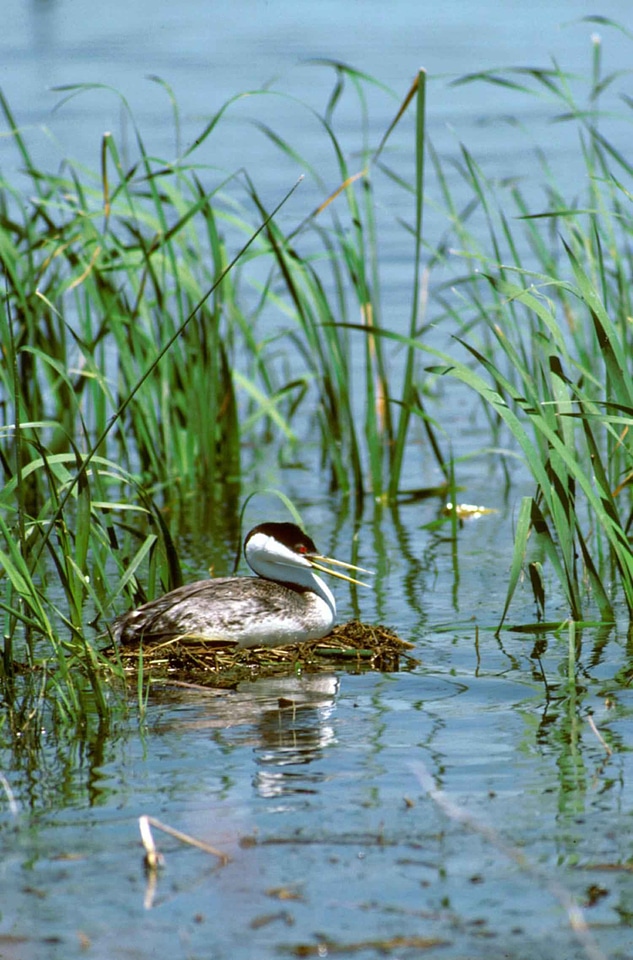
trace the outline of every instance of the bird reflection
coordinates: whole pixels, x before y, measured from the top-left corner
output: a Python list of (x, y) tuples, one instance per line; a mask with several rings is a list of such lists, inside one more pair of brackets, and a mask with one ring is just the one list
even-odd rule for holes
[(254, 751), (258, 769), (253, 779), (254, 786), (260, 796), (266, 798), (277, 798), (294, 794), (314, 794), (325, 777), (321, 771), (304, 769), (321, 757), (325, 748), (336, 739), (330, 720), (339, 683), (335, 676), (322, 675), (313, 677), (289, 678), (262, 681), (256, 684), (240, 685), (240, 692), (246, 692), (243, 687), (256, 689), (259, 696), (265, 691), (276, 698), (276, 708), (262, 711), (257, 724), (258, 743)]
[[(226, 748), (252, 747), (257, 769), (252, 782), (258, 794), (264, 798), (277, 798), (290, 795), (315, 793), (326, 775), (310, 766), (322, 757), (324, 750), (336, 740), (332, 718), (339, 686), (338, 677), (329, 673), (296, 677), (267, 678), (240, 683), (234, 691), (204, 691), (214, 698), (202, 717), (185, 721), (188, 728), (214, 730), (216, 739)], [(196, 696), (198, 704), (204, 702), (199, 692), (183, 691), (169, 693), (181, 701)], [(182, 720), (171, 720), (165, 725), (170, 729), (182, 725)]]
[(322, 756), (324, 748), (335, 741), (334, 729), (327, 720), (332, 707), (322, 704), (318, 706), (286, 707), (265, 715), (258, 726), (262, 744), (255, 749), (256, 761), (259, 768), (254, 778), (254, 784), (260, 796), (268, 798), (292, 794), (314, 794), (325, 776), (321, 771), (303, 769)]

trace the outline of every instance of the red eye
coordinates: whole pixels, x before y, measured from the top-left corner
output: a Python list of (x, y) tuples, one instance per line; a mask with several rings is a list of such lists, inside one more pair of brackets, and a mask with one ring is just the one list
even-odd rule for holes
[(296, 552), (300, 554), (305, 554), (309, 551), (307, 551), (307, 547), (303, 544), (298, 544), (295, 549), (295, 553)]

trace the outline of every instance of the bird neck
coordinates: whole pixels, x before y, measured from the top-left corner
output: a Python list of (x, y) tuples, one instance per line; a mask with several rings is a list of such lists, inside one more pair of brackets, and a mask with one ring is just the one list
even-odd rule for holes
[(247, 557), (249, 564), (256, 574), (265, 579), (295, 587), (299, 587), (317, 594), (329, 607), (334, 618), (336, 615), (336, 604), (334, 596), (325, 582), (308, 566), (304, 567), (292, 566), (280, 567), (279, 563), (269, 563), (265, 558), (258, 556), (257, 558)]
[(331, 610), (333, 617), (336, 617), (336, 604), (334, 596), (325, 582), (316, 574), (311, 570), (306, 570), (306, 581), (310, 582), (308, 588), (321, 597)]

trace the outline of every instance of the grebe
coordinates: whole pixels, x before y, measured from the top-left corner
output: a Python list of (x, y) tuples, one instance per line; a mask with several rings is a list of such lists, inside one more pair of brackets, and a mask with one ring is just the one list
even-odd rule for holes
[(115, 619), (111, 627), (113, 639), (124, 644), (137, 643), (144, 639), (206, 640), (242, 648), (259, 646), (270, 647), (289, 645), (323, 637), (332, 629), (336, 615), (335, 599), (329, 588), (314, 571), (319, 571), (365, 586), (362, 582), (335, 570), (327, 569), (325, 563), (364, 573), (370, 572), (354, 565), (320, 555), (313, 541), (295, 524), (287, 522), (267, 522), (254, 527), (244, 539), (244, 553), (248, 564), (257, 576), (208, 579), (182, 586)]

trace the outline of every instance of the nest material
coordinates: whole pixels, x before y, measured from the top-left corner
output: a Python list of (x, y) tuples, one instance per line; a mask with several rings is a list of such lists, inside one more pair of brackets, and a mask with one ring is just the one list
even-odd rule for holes
[(334, 667), (356, 672), (368, 670), (399, 671), (402, 657), (411, 666), (418, 662), (410, 655), (413, 645), (400, 639), (395, 632), (384, 626), (366, 624), (355, 620), (337, 626), (326, 637), (299, 645), (275, 648), (226, 649), (204, 639), (180, 638), (146, 640), (141, 649), (119, 648), (120, 660), (128, 671), (136, 672), (142, 655), (143, 670), (150, 672), (153, 680), (174, 681), (208, 686), (229, 688), (246, 679), (250, 680), (260, 677), (281, 676), (298, 671), (315, 673)]

